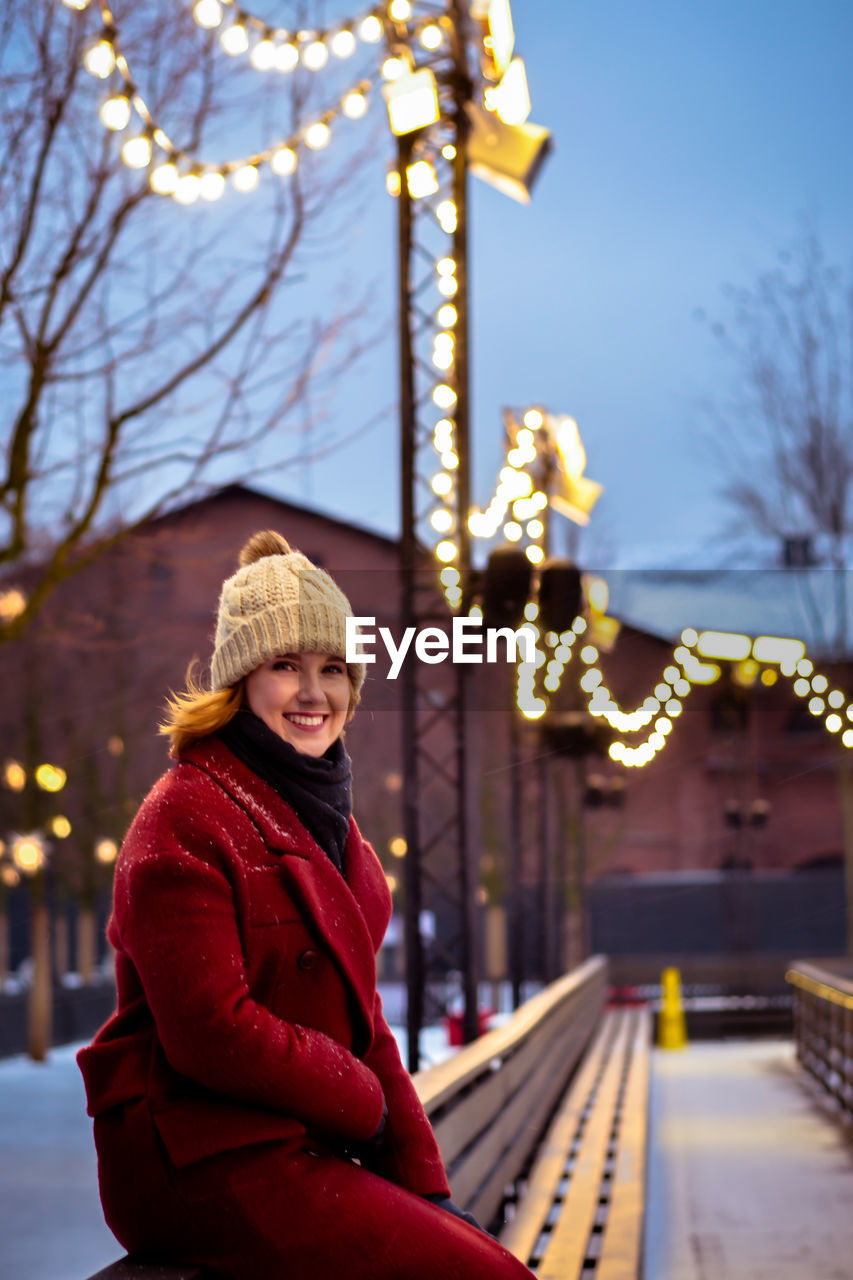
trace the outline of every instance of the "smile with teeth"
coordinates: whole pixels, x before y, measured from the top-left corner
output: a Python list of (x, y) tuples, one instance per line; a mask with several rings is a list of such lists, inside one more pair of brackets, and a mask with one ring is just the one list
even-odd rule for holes
[(307, 714), (291, 713), (285, 715), (285, 719), (289, 722), (301, 728), (306, 729), (318, 728), (322, 726), (326, 718), (325, 714)]

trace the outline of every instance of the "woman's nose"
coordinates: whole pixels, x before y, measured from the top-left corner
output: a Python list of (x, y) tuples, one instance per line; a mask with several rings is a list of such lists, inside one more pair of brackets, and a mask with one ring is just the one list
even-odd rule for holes
[(315, 702), (322, 700), (322, 693), (318, 673), (302, 669), (299, 675), (299, 684), (298, 693), (300, 700), (307, 702)]

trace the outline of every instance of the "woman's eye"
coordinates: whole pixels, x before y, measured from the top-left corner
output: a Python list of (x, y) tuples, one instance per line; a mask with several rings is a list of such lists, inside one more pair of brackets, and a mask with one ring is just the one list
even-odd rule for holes
[(334, 664), (328, 664), (325, 669), (327, 673), (335, 674), (338, 675), (345, 674), (345, 667), (341, 664), (336, 663)]
[(272, 670), (277, 671), (291, 671), (295, 670), (294, 664), (288, 660), (276, 660), (273, 664)]

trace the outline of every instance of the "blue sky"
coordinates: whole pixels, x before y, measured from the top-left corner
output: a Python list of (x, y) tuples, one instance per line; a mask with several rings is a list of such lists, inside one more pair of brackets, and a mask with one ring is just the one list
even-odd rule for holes
[[(515, 2), (516, 49), (526, 60), (536, 122), (551, 128), (556, 144), (527, 208), (475, 181), (471, 182), (473, 502), (487, 503), (501, 459), (501, 406), (537, 403), (577, 418), (588, 452), (588, 473), (606, 486), (582, 548), (591, 561), (637, 565), (675, 558), (687, 547), (713, 548), (727, 514), (717, 496), (721, 478), (709, 465), (702, 402), (727, 398), (731, 372), (697, 313), (725, 315), (724, 283), (749, 284), (794, 237), (803, 214), (816, 218), (830, 258), (848, 266), (853, 255), (853, 166), (851, 162), (853, 6), (844, 0), (651, 0), (642, 6), (624, 0)], [(374, 321), (388, 332), (330, 409), (340, 431), (384, 408), (380, 423), (363, 438), (285, 479), (279, 492), (390, 533), (398, 521), (393, 204), (383, 190), (382, 174), (392, 149), (363, 180), (363, 211), (326, 269), (352, 285), (375, 282)]]

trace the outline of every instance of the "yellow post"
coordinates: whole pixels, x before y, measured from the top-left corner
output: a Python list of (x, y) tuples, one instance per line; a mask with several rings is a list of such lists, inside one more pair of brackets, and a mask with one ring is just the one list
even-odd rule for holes
[(685, 1018), (682, 1002), (680, 971), (674, 967), (667, 967), (662, 974), (662, 1006), (658, 1015), (658, 1048), (673, 1050), (685, 1048), (688, 1043)]

